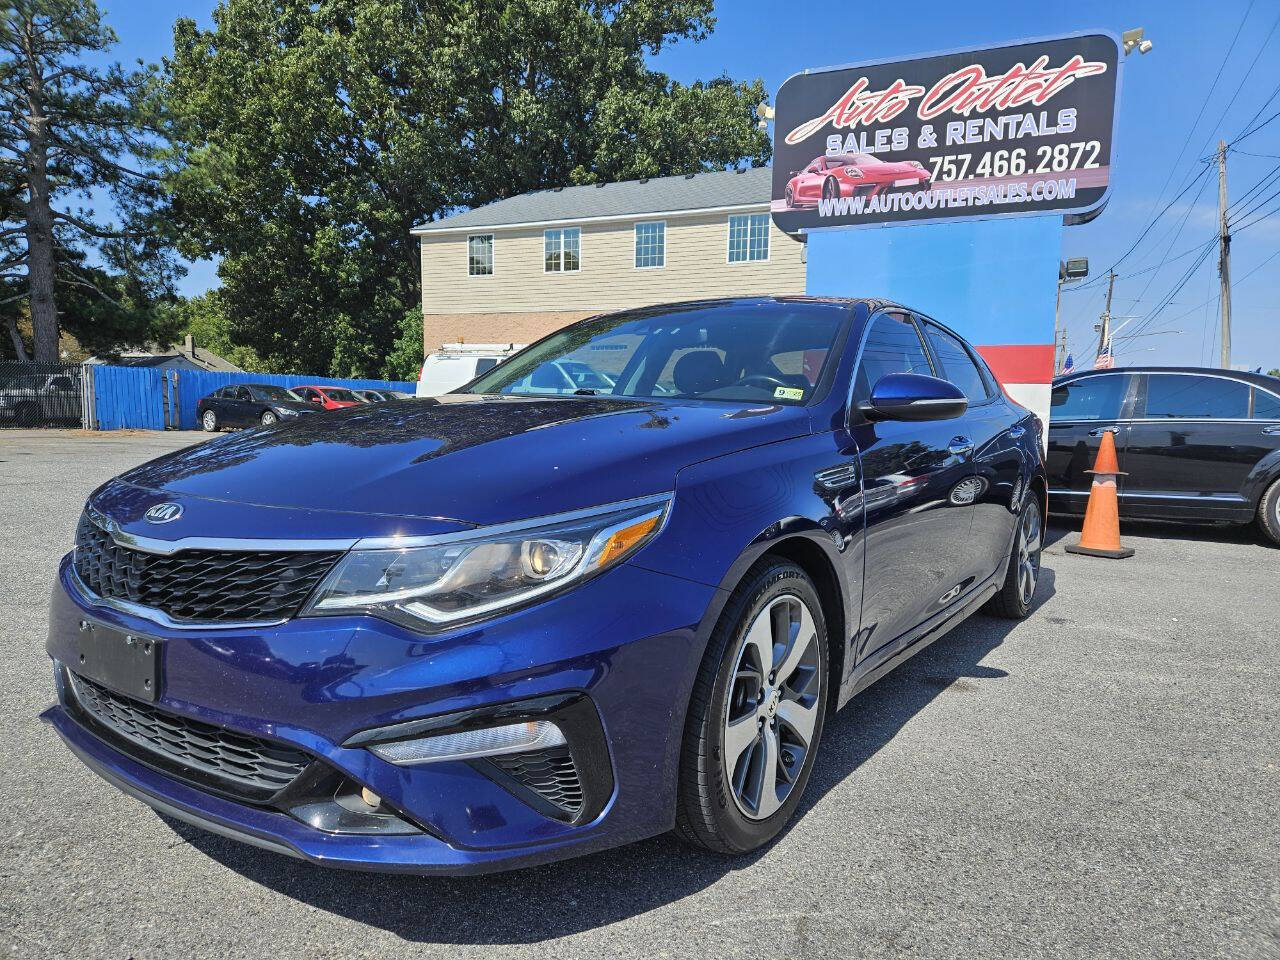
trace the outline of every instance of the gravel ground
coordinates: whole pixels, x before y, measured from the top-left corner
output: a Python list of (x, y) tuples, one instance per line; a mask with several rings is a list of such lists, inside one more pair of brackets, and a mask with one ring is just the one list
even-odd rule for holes
[(0, 791), (9, 823), (0, 833), (0, 957), (827, 957), (1280, 957), (1280, 728), (1277, 724), (1280, 553), (1246, 531), (1137, 525), (1124, 530), (1138, 556), (1122, 563), (1065, 555), (1065, 531), (1051, 529), (1037, 611), (1020, 625), (977, 616), (861, 696), (829, 725), (801, 815), (777, 842), (757, 856), (724, 860), (690, 850), (665, 837), (573, 861), (497, 876), (459, 880), (392, 878), (324, 871), (166, 821), (82, 768), (36, 716), (52, 701), (50, 670), (43, 648), (48, 587), (86, 493), (113, 474), (200, 435), (0, 432), (0, 637), (9, 656), (0, 677), (0, 758), (8, 775)]

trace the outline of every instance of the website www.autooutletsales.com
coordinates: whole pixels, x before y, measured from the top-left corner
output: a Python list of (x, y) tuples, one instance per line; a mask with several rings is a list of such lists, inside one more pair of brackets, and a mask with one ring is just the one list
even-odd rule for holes
[(819, 217), (853, 217), (898, 212), (1036, 203), (1048, 200), (1075, 198), (1077, 180), (1072, 179), (1044, 179), (958, 187), (940, 187), (919, 191), (882, 193), (871, 196), (861, 194), (851, 197), (825, 198), (818, 201)]

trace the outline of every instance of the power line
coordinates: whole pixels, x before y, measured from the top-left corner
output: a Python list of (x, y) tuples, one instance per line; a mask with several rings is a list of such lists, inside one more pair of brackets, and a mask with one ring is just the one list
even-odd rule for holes
[(1229, 145), (1233, 145), (1243, 140), (1257, 132), (1268, 125), (1275, 120), (1280, 117), (1280, 110), (1271, 115), (1265, 120), (1260, 122), (1235, 138)]
[(1280, 163), (1256, 182), (1251, 188), (1229, 205), (1228, 212), (1244, 203), (1251, 195), (1273, 182), (1280, 176)]
[[(1280, 211), (1280, 205), (1236, 227), (1234, 231), (1237, 234), (1273, 216)], [(1272, 194), (1264, 204), (1270, 200), (1280, 195), (1280, 189), (1277, 192)]]
[[(1280, 189), (1277, 189), (1266, 197), (1253, 203), (1247, 210), (1238, 213), (1233, 216), (1230, 221), (1230, 226), (1235, 226), (1267, 205), (1267, 204), (1280, 195)], [(1237, 232), (1270, 215), (1276, 211), (1271, 211), (1264, 215), (1238, 227), (1236, 231)], [(1273, 181), (1267, 186), (1274, 186), (1276, 177), (1269, 177), (1264, 179)], [(1276, 175), (1280, 178), (1280, 167), (1277, 167)], [(1261, 185), (1264, 181), (1260, 181), (1255, 187)]]
[[(1189, 182), (1146, 226), (1124, 254), (1114, 261), (1110, 268), (1112, 270), (1130, 256), (1163, 215), (1170, 209), (1203, 177), (1207, 174), (1210, 168), (1206, 163), (1198, 175)], [(1080, 285), (1077, 290), (1086, 289), (1100, 282), (1107, 274), (1102, 274), (1097, 278)]]
[[(1238, 286), (1251, 276), (1260, 270), (1276, 257), (1280, 255), (1279, 248), (1249, 271), (1233, 281), (1233, 288)], [(1216, 301), (1218, 297), (1214, 295), (1190, 308), (1185, 312), (1168, 319), (1170, 323), (1174, 323), (1192, 314), (1208, 304)]]

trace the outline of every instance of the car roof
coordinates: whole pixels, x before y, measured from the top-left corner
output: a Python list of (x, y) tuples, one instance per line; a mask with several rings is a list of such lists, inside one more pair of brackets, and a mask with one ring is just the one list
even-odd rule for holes
[(1054, 384), (1065, 382), (1088, 375), (1111, 374), (1149, 374), (1153, 373), (1210, 375), (1235, 379), (1276, 392), (1280, 392), (1280, 378), (1248, 371), (1240, 371), (1210, 367), (1178, 366), (1162, 366), (1148, 365), (1122, 367), (1100, 370), (1093, 369), (1076, 371), (1054, 378)]

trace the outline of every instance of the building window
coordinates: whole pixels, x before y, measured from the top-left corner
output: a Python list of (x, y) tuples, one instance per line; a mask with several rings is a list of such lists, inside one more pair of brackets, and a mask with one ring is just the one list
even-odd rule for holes
[(770, 215), (766, 213), (745, 215), (730, 215), (729, 220), (728, 261), (732, 263), (754, 261), (767, 261), (769, 257), (769, 225)]
[(662, 268), (665, 264), (665, 222), (640, 222), (635, 225), (635, 268)]
[(580, 228), (575, 228), (544, 230), (544, 272), (577, 272), (580, 268)]
[(468, 271), (470, 276), (486, 276), (493, 275), (494, 271), (493, 249), (494, 243), (493, 235), (474, 235), (468, 236)]

